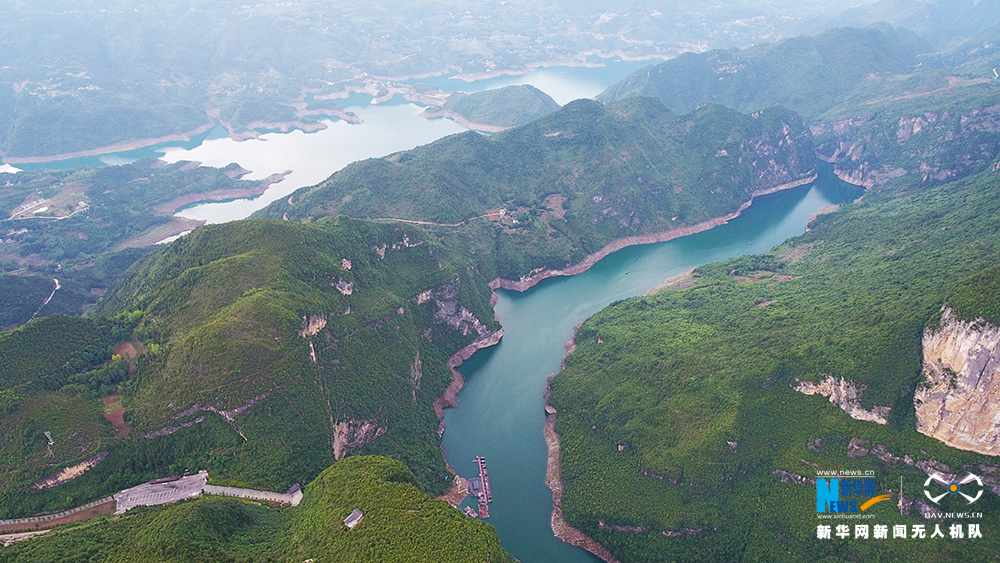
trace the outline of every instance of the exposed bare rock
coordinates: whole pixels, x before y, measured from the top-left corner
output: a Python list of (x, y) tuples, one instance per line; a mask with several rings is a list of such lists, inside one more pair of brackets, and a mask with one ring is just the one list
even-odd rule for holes
[(952, 447), (988, 455), (1000, 455), (1000, 328), (987, 324), (981, 320), (970, 322), (959, 320), (951, 309), (946, 307), (938, 326), (926, 329), (923, 338), (923, 381), (914, 395), (918, 431), (942, 441)]
[(891, 410), (889, 406), (874, 406), (870, 411), (862, 407), (859, 400), (866, 386), (857, 387), (850, 381), (843, 378), (838, 379), (829, 374), (818, 384), (806, 381), (799, 381), (795, 389), (800, 392), (807, 395), (814, 395), (818, 394), (829, 398), (830, 402), (838, 406), (854, 419), (859, 420), (873, 422), (883, 425), (889, 424), (887, 418)]
[(198, 424), (204, 421), (205, 417), (202, 415), (193, 420), (173, 426), (164, 427), (158, 430), (152, 431), (139, 436), (140, 439), (154, 439), (160, 437), (169, 435), (182, 429), (188, 427)]
[(370, 421), (349, 419), (349, 420), (337, 423), (333, 425), (332, 443), (335, 459), (339, 461), (350, 452), (358, 449), (370, 443), (380, 436), (385, 432), (385, 428)]
[(348, 259), (343, 257), (342, 262), (342, 268), (345, 270), (351, 270), (352, 268), (352, 262)]
[(303, 316), (303, 328), (298, 332), (299, 336), (304, 338), (307, 337), (314, 336), (320, 332), (327, 324), (326, 316), (322, 314), (315, 315)]
[(779, 476), (781, 483), (792, 483), (806, 487), (812, 486), (816, 484), (816, 479), (806, 477), (781, 469), (777, 469), (772, 472), (772, 474)]
[(649, 527), (631, 526), (627, 526), (608, 524), (603, 521), (598, 521), (598, 527), (603, 530), (606, 529), (615, 531), (636, 534), (640, 534), (649, 530)]
[(815, 438), (817, 439), (812, 440), (807, 443), (807, 448), (812, 451), (821, 455), (825, 454), (825, 449), (820, 438)]
[(433, 294), (433, 289), (429, 289), (424, 291), (417, 295), (416, 300), (416, 304), (422, 304), (428, 301), (432, 298)]
[(681, 537), (696, 535), (702, 532), (704, 530), (701, 528), (686, 528), (679, 531), (673, 531), (667, 530), (660, 532), (663, 536), (668, 538)]
[(416, 393), (420, 388), (422, 376), (422, 363), (418, 350), (414, 362), (411, 364), (410, 373), (411, 382), (413, 386), (411, 391), (414, 403), (416, 403)]
[(864, 439), (854, 437), (850, 441), (847, 450), (847, 457), (855, 459), (863, 457), (869, 453), (868, 449), (863, 447), (866, 442)]
[(108, 451), (103, 451), (76, 464), (61, 470), (47, 477), (32, 484), (33, 488), (41, 490), (52, 488), (76, 478), (96, 466), (107, 457)]
[(354, 290), (354, 281), (347, 281), (339, 277), (337, 281), (331, 284), (343, 295), (351, 295)]

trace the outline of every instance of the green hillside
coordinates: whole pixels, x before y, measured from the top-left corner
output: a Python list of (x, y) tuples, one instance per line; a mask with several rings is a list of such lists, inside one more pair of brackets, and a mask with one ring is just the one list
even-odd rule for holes
[(474, 124), (502, 127), (511, 127), (524, 124), (559, 109), (559, 105), (550, 96), (530, 85), (514, 85), (470, 94), (460, 93), (452, 95), (440, 109), (432, 107), (425, 110), (424, 117), (434, 117), (443, 110), (453, 113)]
[(676, 112), (687, 112), (705, 102), (718, 103), (744, 111), (752, 111), (780, 104), (810, 119), (841, 103), (871, 75), (909, 73), (920, 61), (917, 55), (933, 51), (929, 44), (910, 31), (881, 24), (862, 29), (838, 28), (812, 36), (801, 36), (742, 50), (715, 50), (702, 53), (687, 53), (658, 65), (638, 70), (598, 96), (599, 101), (606, 103), (634, 96), (654, 96)]
[(869, 188), (905, 176), (907, 185), (933, 185), (984, 171), (1000, 153), (1000, 129), (996, 116), (997, 85), (994, 80), (996, 29), (992, 29), (950, 53), (927, 55), (931, 49), (905, 29), (877, 25), (863, 29), (840, 28), (809, 37), (805, 36), (740, 51), (717, 51), (683, 56), (636, 72), (597, 97), (608, 103), (631, 95), (653, 95), (675, 110), (684, 111), (706, 102), (721, 103), (746, 112), (778, 103), (800, 113), (809, 122), (818, 158), (834, 163), (838, 177)]
[(485, 280), (470, 269), (468, 259), (419, 228), (335, 218), (312, 226), (257, 220), (203, 228), (172, 245), (133, 271), (104, 302), (99, 314), (139, 309), (143, 316), (135, 335), (152, 351), (141, 360), (124, 393), (125, 414), (137, 432), (146, 432), (202, 416), (221, 416), (248, 441), (223, 473), (252, 482), (281, 488), (309, 478), (341, 455), (365, 451), (397, 455), (415, 470), (419, 482), (430, 491), (441, 491), (445, 476), (432, 404), (451, 379), (444, 361), (459, 348), (500, 328), (491, 313)]
[[(816, 171), (810, 133), (797, 115), (777, 106), (748, 116), (718, 105), (707, 105), (680, 117), (652, 98), (636, 98), (605, 106), (589, 100), (578, 100), (529, 124), (489, 137), (472, 132), (451, 136), (417, 149), (353, 164), (316, 186), (304, 189), (258, 212), (257, 216), (306, 221), (338, 213), (358, 217), (389, 217), (453, 224), (490, 214), (494, 235), (475, 234), (478, 240), (494, 239), (498, 274), (513, 280), (537, 267), (563, 268), (623, 236), (648, 234), (695, 223), (734, 212), (755, 193), (806, 178)], [(470, 225), (469, 229), (483, 231), (490, 227)]]
[[(4, 409), (4, 454), (0, 461), (0, 517), (19, 516), (95, 498), (151, 478), (205, 466), (226, 480), (277, 490), (309, 480), (337, 459), (356, 453), (390, 454), (410, 466), (424, 491), (442, 493), (447, 480), (433, 404), (452, 379), (445, 362), (456, 351), (474, 341), (494, 338), (499, 327), (490, 307), (487, 280), (456, 240), (443, 240), (416, 226), (366, 222), (341, 217), (310, 224), (256, 220), (204, 227), (135, 265), (102, 302), (93, 320), (51, 315), (0, 336), (4, 377), (0, 377)], [(32, 490), (29, 484), (103, 449), (109, 454), (96, 468), (54, 489)], [(111, 441), (111, 423), (103, 419), (99, 397), (120, 392), (131, 437)], [(76, 401), (70, 419), (49, 420), (49, 403)], [(111, 356), (110, 346), (125, 341), (139, 352), (131, 364)], [(45, 430), (52, 430), (66, 455), (46, 456)], [(81, 445), (75, 450), (62, 438), (75, 435)]]
[[(621, 561), (713, 561), (745, 558), (787, 561), (938, 558), (977, 561), (995, 560), (1000, 554), (999, 538), (942, 542), (816, 541), (815, 488), (808, 480), (819, 469), (876, 471), (876, 489), (898, 494), (899, 477), (904, 477), (906, 498), (912, 502), (927, 475), (914, 465), (968, 470), (992, 476), (993, 458), (953, 449), (916, 431), (913, 397), (921, 371), (921, 335), (947, 301), (965, 316), (995, 319), (996, 262), (1000, 257), (998, 172), (986, 172), (968, 179), (898, 197), (892, 183), (839, 212), (817, 218), (811, 231), (763, 255), (698, 267), (695, 286), (616, 303), (583, 323), (575, 339), (578, 346), (552, 384), (550, 403), (559, 409), (556, 427), (563, 439), (564, 511), (570, 522), (611, 549)], [(887, 426), (855, 420), (822, 397), (802, 395), (794, 390), (798, 380), (818, 381), (829, 375), (851, 381), (861, 390), (860, 407), (890, 406)], [(923, 524), (919, 499), (904, 517), (891, 507), (876, 512), (875, 524)], [(1000, 504), (992, 494), (978, 504), (983, 513), (993, 514)], [(612, 526), (642, 528), (641, 534), (616, 530)], [(807, 478), (803, 486), (794, 482), (795, 475)]]
[[(296, 547), (303, 558), (313, 558), (317, 561), (360, 562), (394, 562), (493, 561), (514, 563), (514, 559), (503, 550), (492, 526), (480, 520), (467, 517), (444, 501), (430, 498), (420, 493), (410, 471), (398, 461), (379, 457), (357, 456), (348, 458), (324, 471), (306, 488), (302, 503), (295, 511), (290, 511)], [(365, 519), (350, 531), (341, 523), (354, 509), (362, 510)]]
[[(302, 505), (294, 508), (276, 508), (229, 498), (209, 496), (162, 507), (137, 508), (121, 516), (111, 516), (56, 530), (42, 537), (0, 549), (0, 563), (14, 563), (30, 561), (108, 563), (142, 561), (165, 563), (198, 561), (239, 562), (363, 561), (391, 563), (428, 562), (441, 563), (479, 561), (514, 562), (501, 546), (493, 527), (479, 520), (469, 518), (445, 503), (421, 493), (411, 472), (397, 460), (373, 456), (355, 456), (333, 465), (306, 487)], [(364, 521), (351, 531), (341, 523), (355, 507), (364, 511)]]

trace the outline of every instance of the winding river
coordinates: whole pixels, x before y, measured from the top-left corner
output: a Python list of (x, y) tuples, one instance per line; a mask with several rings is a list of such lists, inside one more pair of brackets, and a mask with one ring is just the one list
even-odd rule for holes
[(804, 232), (810, 216), (826, 205), (852, 201), (862, 190), (836, 179), (827, 164), (813, 184), (758, 198), (739, 218), (708, 231), (662, 243), (625, 248), (610, 255), (579, 276), (546, 279), (524, 293), (499, 290), (495, 310), (504, 327), (504, 337), (497, 346), (477, 352), (460, 369), (467, 383), (458, 396), (458, 407), (446, 410), (443, 441), (447, 459), (460, 475), (469, 477), (479, 473), (472, 459), (479, 454), (487, 457), (493, 494), (489, 522), (496, 527), (505, 548), (524, 563), (571, 563), (600, 561), (589, 553), (555, 538), (551, 529), (552, 495), (545, 483), (548, 450), (543, 435), (545, 420), (543, 396), (548, 376), (558, 371), (565, 352), (564, 343), (572, 337), (575, 326), (615, 300), (642, 295), (665, 280), (701, 264), (764, 251)]

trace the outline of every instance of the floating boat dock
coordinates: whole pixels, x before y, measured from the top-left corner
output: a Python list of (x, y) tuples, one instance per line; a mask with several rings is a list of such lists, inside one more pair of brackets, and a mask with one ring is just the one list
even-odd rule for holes
[[(479, 517), (485, 519), (489, 517), (489, 510), (488, 505), (492, 500), (492, 495), (485, 458), (481, 456), (477, 456), (473, 461), (477, 463), (479, 467), (479, 477), (469, 478), (467, 487), (469, 496), (478, 499), (478, 509)], [(467, 512), (473, 512), (468, 507)]]

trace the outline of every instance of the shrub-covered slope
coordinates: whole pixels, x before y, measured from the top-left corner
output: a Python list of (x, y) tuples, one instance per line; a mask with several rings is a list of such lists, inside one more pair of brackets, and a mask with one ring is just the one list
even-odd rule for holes
[[(927, 471), (972, 471), (984, 476), (991, 490), (1000, 485), (993, 458), (952, 449), (917, 432), (913, 396), (921, 375), (921, 336), (949, 298), (967, 315), (993, 315), (993, 278), (968, 278), (993, 266), (1000, 257), (1000, 194), (998, 173), (990, 172), (902, 197), (876, 193), (841, 212), (819, 217), (808, 232), (765, 255), (697, 268), (695, 286), (619, 302), (584, 322), (575, 339), (578, 347), (552, 382), (551, 404), (558, 408), (556, 427), (563, 440), (564, 511), (569, 521), (611, 549), (621, 561), (720, 560), (740, 559), (793, 560), (946, 557), (968, 560), (994, 560), (1000, 551), (997, 537), (943, 542), (913, 541), (816, 540), (816, 470), (875, 470), (878, 493), (891, 492), (899, 502), (899, 478), (904, 478), (904, 517), (897, 506), (873, 507), (874, 524), (930, 524), (920, 515), (933, 508), (919, 495)], [(856, 420), (823, 397), (798, 394), (799, 381), (821, 382), (828, 377), (844, 379), (860, 393), (853, 408), (886, 414), (888, 425)], [(1000, 504), (989, 490), (976, 509), (993, 515)]]
[[(363, 562), (371, 561), (390, 562), (496, 561), (513, 563), (514, 559), (503, 550), (492, 526), (480, 520), (469, 518), (443, 500), (429, 498), (418, 490), (412, 474), (403, 464), (395, 460), (371, 456), (354, 456), (332, 466), (306, 487), (302, 503), (291, 515), (292, 529), (296, 544), (294, 548), (305, 558), (313, 558), (318, 561)], [(353, 529), (347, 529), (341, 522), (355, 509), (361, 510), (365, 518)]]

